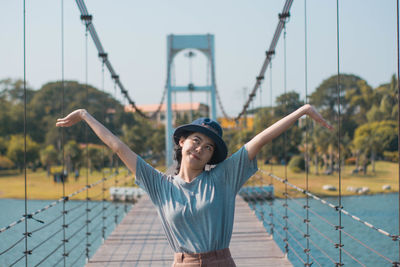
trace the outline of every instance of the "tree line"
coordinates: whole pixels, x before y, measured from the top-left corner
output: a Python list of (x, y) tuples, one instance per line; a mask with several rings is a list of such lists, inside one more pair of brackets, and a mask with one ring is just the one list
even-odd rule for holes
[[(389, 82), (373, 88), (363, 79), (355, 75), (349, 74), (341, 74), (339, 78), (340, 84), (340, 99), (338, 99), (337, 85), (338, 77), (334, 75), (323, 81), (308, 98), (308, 102), (317, 108), (326, 119), (335, 127), (335, 131), (329, 131), (305, 119), (300, 120), (284, 134), (262, 149), (260, 157), (265, 161), (280, 164), (289, 162), (292, 158), (296, 163), (293, 167), (298, 170), (304, 170), (307, 164), (316, 175), (320, 173), (321, 167), (325, 174), (331, 174), (339, 170), (339, 149), (341, 164), (355, 164), (354, 172), (365, 172), (370, 164), (375, 172), (375, 160), (380, 159), (398, 162), (398, 125), (397, 80), (394, 74)], [(265, 107), (255, 109), (249, 112), (254, 116), (254, 129), (243, 131), (232, 131), (228, 140), (231, 151), (237, 149), (238, 144), (242, 144), (269, 125), (298, 108), (304, 104), (298, 93), (293, 91), (276, 97), (275, 107)], [(307, 152), (308, 158), (304, 158)]]
[[(329, 131), (303, 118), (283, 135), (264, 147), (259, 156), (263, 161), (278, 164), (287, 163), (291, 160), (297, 162), (294, 167), (298, 170), (303, 170), (307, 164), (317, 174), (322, 170), (328, 175), (338, 170), (340, 148), (342, 164), (354, 164), (356, 171), (366, 171), (368, 165), (372, 165), (372, 170), (377, 159), (397, 161), (397, 115), (398, 111), (397, 96), (397, 80), (394, 74), (389, 82), (373, 88), (362, 78), (351, 74), (340, 74), (340, 105), (337, 93), (337, 75), (332, 76), (322, 82), (308, 98), (308, 102), (315, 106), (328, 121), (335, 127), (336, 131)], [(124, 107), (109, 94), (101, 91), (90, 85), (82, 84), (75, 81), (49, 82), (36, 91), (28, 86), (26, 93), (26, 120), (27, 146), (26, 161), (30, 168), (44, 167), (50, 174), (52, 167), (64, 162), (67, 170), (71, 172), (85, 166), (91, 169), (99, 169), (105, 166), (112, 168), (119, 164), (112, 152), (106, 148), (90, 129), (83, 123), (75, 127), (61, 129), (55, 127), (56, 119), (78, 108), (85, 108), (96, 118), (131, 147), (135, 152), (159, 165), (164, 164), (165, 152), (165, 135), (163, 126), (157, 125), (132, 113), (124, 112)], [(5, 79), (0, 81), (0, 169), (22, 169), (24, 160), (24, 96), (23, 81), (19, 80)], [(298, 93), (293, 91), (277, 96), (274, 107), (261, 107), (248, 112), (254, 117), (254, 129), (239, 128), (225, 131), (224, 138), (227, 141), (230, 153), (234, 152), (254, 135), (304, 104)], [(188, 123), (187, 118), (179, 118), (179, 124)], [(303, 157), (308, 150), (308, 158)]]
[[(55, 127), (56, 119), (61, 117), (78, 108), (85, 108), (96, 118), (131, 147), (135, 151), (144, 157), (151, 155), (158, 160), (164, 159), (165, 148), (164, 131), (162, 127), (154, 126), (152, 122), (143, 119), (132, 113), (124, 112), (124, 106), (111, 95), (103, 92), (90, 85), (82, 84), (75, 81), (64, 81), (64, 83), (58, 81), (45, 84), (38, 90), (34, 90), (28, 86), (26, 92), (26, 131), (27, 135), (26, 160), (28, 167), (34, 169), (38, 167), (43, 167), (50, 173), (53, 166), (59, 166), (63, 161), (69, 173), (83, 167), (88, 167), (92, 170), (104, 167), (114, 167), (119, 164), (118, 160), (109, 149), (108, 150), (86, 124), (82, 123), (74, 127), (61, 129)], [(24, 160), (24, 96), (23, 81), (19, 80), (6, 79), (0, 81), (0, 169), (18, 169), (22, 171)]]

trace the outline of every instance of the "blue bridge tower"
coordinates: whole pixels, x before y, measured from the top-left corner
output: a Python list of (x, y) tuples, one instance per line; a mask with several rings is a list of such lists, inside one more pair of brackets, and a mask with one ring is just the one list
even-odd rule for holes
[[(173, 141), (172, 134), (173, 136), (172, 113), (172, 92), (208, 92), (211, 96), (211, 118), (216, 120), (216, 100), (215, 70), (214, 55), (214, 35), (209, 34), (203, 35), (171, 35), (173, 34), (167, 36), (167, 80), (166, 84), (167, 94), (166, 127), (166, 163), (167, 167), (171, 166), (173, 162), (172, 154), (173, 150)], [(208, 60), (208, 65), (210, 66), (211, 76), (211, 84), (204, 86), (197, 86), (191, 83), (187, 85), (176, 86), (171, 84), (171, 69), (175, 56), (184, 49), (194, 49), (203, 53)]]

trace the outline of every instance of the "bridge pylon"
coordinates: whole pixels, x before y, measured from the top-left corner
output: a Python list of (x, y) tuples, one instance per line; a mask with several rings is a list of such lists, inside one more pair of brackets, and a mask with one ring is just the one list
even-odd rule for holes
[[(166, 84), (167, 94), (166, 125), (166, 164), (169, 168), (173, 163), (173, 141), (172, 134), (173, 136), (172, 113), (172, 92), (208, 92), (211, 96), (211, 118), (216, 120), (216, 91), (215, 78), (214, 43), (214, 35), (210, 34), (200, 35), (174, 35), (172, 34), (167, 36), (167, 80)], [(211, 76), (211, 84), (204, 86), (196, 86), (191, 83), (181, 86), (176, 86), (171, 84), (171, 76), (172, 72), (171, 70), (175, 56), (184, 49), (194, 49), (203, 53), (208, 60), (208, 65), (210, 66)]]

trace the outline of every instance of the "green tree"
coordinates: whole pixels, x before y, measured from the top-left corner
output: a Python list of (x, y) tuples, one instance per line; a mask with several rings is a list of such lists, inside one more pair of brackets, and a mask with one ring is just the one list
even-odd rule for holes
[(4, 156), (0, 155), (0, 170), (3, 169), (10, 169), (14, 167), (14, 163), (11, 160)]
[[(20, 135), (11, 135), (7, 150), (7, 156), (18, 168), (22, 172), (24, 164), (24, 136)], [(38, 157), (39, 149), (39, 145), (30, 138), (30, 136), (26, 136), (26, 165), (34, 164)]]
[(367, 122), (366, 114), (370, 109), (373, 104), (374, 93), (372, 87), (368, 85), (365, 80), (356, 80), (356, 86), (350, 88), (346, 90), (345, 96), (345, 100), (349, 102), (349, 108), (347, 112), (349, 116), (352, 116), (353, 121), (356, 121), (359, 125)]
[[(8, 78), (6, 79), (0, 80), (0, 97), (3, 97), (13, 104), (24, 104), (25, 94), (24, 85), (24, 81), (20, 79), (12, 80), (14, 79)], [(27, 84), (25, 85), (26, 91), (26, 97), (27, 103), (29, 103), (35, 93), (35, 91)]]
[(41, 150), (40, 151), (40, 160), (43, 166), (45, 166), (47, 172), (47, 176), (50, 176), (51, 174), (51, 166), (57, 163), (58, 161), (58, 153), (54, 147), (53, 145), (48, 145), (47, 147)]
[(383, 151), (393, 149), (394, 146), (397, 145), (397, 125), (395, 121), (383, 121), (377, 122), (367, 123), (361, 126), (356, 129), (353, 141), (354, 147), (366, 158), (369, 156), (372, 164), (373, 172), (375, 172), (375, 162), (377, 155), (383, 153)]
[(8, 142), (7, 143), (6, 138), (0, 136), (0, 155), (5, 155), (7, 150)]
[(66, 145), (65, 143), (64, 150), (64, 156), (65, 160), (66, 168), (68, 170), (69, 174), (80, 167), (80, 163), (82, 159), (82, 151), (76, 141), (72, 140), (69, 140)]
[[(57, 148), (60, 137), (59, 130), (55, 126), (56, 119), (62, 116), (61, 107), (62, 93), (64, 88), (64, 115), (78, 108), (85, 108), (98, 120), (115, 133), (120, 134), (120, 126), (124, 123), (119, 119), (133, 117), (126, 115), (121, 104), (109, 95), (98, 90), (92, 86), (83, 84), (73, 81), (65, 81), (64, 85), (60, 82), (53, 82), (45, 84), (41, 89), (36, 92), (30, 103), (29, 107), (32, 112), (32, 120), (36, 123), (30, 125), (30, 131), (33, 132), (32, 138), (39, 143), (52, 144)], [(95, 134), (83, 123), (73, 128), (66, 128), (65, 133), (66, 141), (70, 140), (74, 140), (79, 143), (86, 143), (86, 135), (89, 143), (102, 143)], [(86, 97), (87, 92), (89, 98), (87, 102)]]
[(100, 171), (105, 165), (106, 155), (107, 154), (103, 153), (103, 152), (105, 148), (103, 145), (92, 144), (88, 144), (88, 146), (83, 149), (82, 157), (82, 161), (85, 167), (86, 166), (89, 170), (91, 174), (94, 170)]
[(369, 122), (387, 120), (397, 120), (398, 107), (397, 100), (397, 79), (395, 75), (392, 75), (390, 83), (385, 84), (381, 85), (377, 88), (374, 91), (373, 104), (371, 109), (367, 115)]
[[(340, 117), (341, 124), (341, 135), (347, 133), (352, 139), (355, 129), (359, 125), (354, 115), (363, 107), (368, 108), (364, 98), (369, 99), (368, 93), (370, 88), (365, 81), (356, 75), (348, 74), (340, 74), (340, 106), (341, 118)], [(322, 82), (310, 96), (310, 103), (318, 109), (325, 119), (326, 118), (338, 130), (338, 113), (339, 109), (338, 104), (337, 75), (333, 75)], [(366, 96), (361, 96), (358, 100), (357, 98), (360, 93), (364, 91)]]

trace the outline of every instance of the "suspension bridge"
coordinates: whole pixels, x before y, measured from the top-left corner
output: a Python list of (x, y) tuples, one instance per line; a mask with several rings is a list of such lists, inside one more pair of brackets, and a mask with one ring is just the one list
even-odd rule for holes
[[(235, 227), (232, 239), (232, 255), (239, 266), (332, 266), (400, 266), (399, 233), (386, 230), (347, 210), (342, 202), (341, 156), (340, 152), (341, 136), (340, 125), (341, 115), (340, 26), (339, 1), (337, 0), (337, 88), (338, 130), (338, 196), (333, 202), (323, 199), (312, 193), (308, 187), (308, 169), (305, 176), (305, 188), (292, 184), (288, 176), (281, 177), (260, 167), (259, 171), (252, 179), (259, 185), (255, 187), (246, 186), (239, 193), (236, 210)], [(139, 193), (131, 198), (125, 197), (121, 202), (111, 202), (107, 199), (109, 188), (133, 185), (134, 178), (128, 171), (108, 172), (102, 171), (101, 179), (93, 181), (86, 174), (86, 186), (68, 194), (63, 180), (63, 192), (61, 198), (32, 212), (28, 212), (28, 194), (29, 180), (26, 163), (24, 167), (25, 189), (25, 214), (19, 219), (0, 228), (0, 240), (8, 240), (0, 248), (0, 266), (11, 266), (100, 266), (168, 266), (172, 260), (172, 253), (164, 237), (156, 214), (147, 197)], [(167, 102), (166, 153), (167, 164), (171, 165), (172, 105), (172, 92), (184, 91), (188, 92), (205, 91), (211, 94), (211, 117), (216, 117), (217, 101), (224, 116), (228, 117), (222, 105), (221, 96), (217, 89), (215, 76), (213, 35), (168, 35), (167, 79), (158, 110), (149, 116), (142, 112), (123, 84), (123, 78), (116, 72), (95, 28), (92, 17), (83, 0), (76, 0), (85, 30), (86, 53), (90, 36), (95, 45), (101, 62), (103, 79), (106, 68), (125, 101), (142, 117), (150, 120), (156, 117), (165, 101)], [(171, 81), (172, 64), (175, 55), (184, 49), (198, 49), (206, 55), (210, 72), (210, 83), (205, 86), (197, 86), (192, 83), (182, 86), (176, 86)], [(245, 115), (266, 77), (266, 72), (277, 52), (276, 47), (281, 37), (286, 48), (286, 26), (289, 21), (292, 1), (287, 0), (277, 18), (277, 24), (274, 35), (266, 51), (261, 69), (255, 77), (255, 83), (240, 113), (236, 117), (228, 119), (237, 121)], [(385, 245), (375, 248), (371, 242), (364, 241), (353, 232), (364, 231), (384, 240)], [(283, 199), (273, 201), (269, 199), (274, 182), (284, 184)], [(305, 20), (305, 79), (307, 85), (307, 20)], [(349, 218), (356, 226), (357, 231), (347, 231), (343, 224)], [(361, 250), (370, 257), (376, 258), (373, 263), (354, 251)], [(27, 109), (25, 92), (24, 132), (26, 137)], [(299, 200), (291, 195), (296, 191), (304, 196)], [(24, 89), (26, 93), (26, 65), (24, 65)], [(327, 215), (328, 211), (334, 214), (334, 221)], [(55, 211), (58, 215), (45, 215), (50, 211)], [(65, 113), (63, 96), (61, 114)], [(78, 195), (86, 201), (75, 201)], [(316, 206), (322, 206), (324, 211), (316, 210)], [(305, 15), (308, 2), (304, 1)], [(284, 57), (286, 69), (286, 50), (284, 49)], [(397, 22), (399, 8), (397, 0)], [(399, 28), (397, 24), (397, 45)], [(91, 98), (87, 92), (87, 102)], [(27, 30), (24, 26), (24, 37)], [(61, 142), (64, 147), (62, 133)]]

